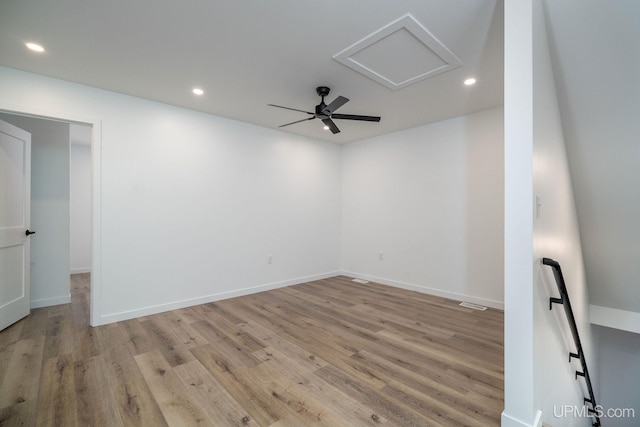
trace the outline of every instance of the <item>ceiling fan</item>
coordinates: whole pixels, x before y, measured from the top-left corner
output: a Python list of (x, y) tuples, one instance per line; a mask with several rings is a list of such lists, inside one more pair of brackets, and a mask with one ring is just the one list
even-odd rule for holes
[(330, 129), (333, 134), (338, 134), (340, 130), (333, 121), (333, 119), (350, 120), (379, 122), (381, 117), (346, 114), (339, 114), (333, 113), (350, 100), (340, 95), (329, 104), (325, 104), (324, 99), (330, 92), (330, 88), (324, 86), (316, 87), (317, 94), (322, 98), (321, 103), (315, 106), (315, 112), (311, 112), (272, 104), (268, 104), (269, 106), (281, 108), (305, 113), (312, 116), (307, 118), (278, 126), (283, 127), (302, 122), (315, 119), (320, 119), (324, 124), (326, 129)]

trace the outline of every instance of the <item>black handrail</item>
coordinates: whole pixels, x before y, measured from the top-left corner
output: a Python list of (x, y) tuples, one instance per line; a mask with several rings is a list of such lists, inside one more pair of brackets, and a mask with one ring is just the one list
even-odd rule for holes
[(594, 415), (595, 422), (593, 424), (594, 427), (600, 427), (601, 425), (596, 409), (597, 406), (587, 365), (572, 309), (568, 293), (561, 269), (560, 264), (554, 260), (549, 258), (543, 258), (542, 261), (543, 264), (551, 267), (560, 293), (560, 298), (551, 297), (549, 305), (551, 311), (553, 303), (562, 304), (570, 327), (577, 353), (569, 352), (569, 362), (574, 358), (579, 358), (582, 368), (582, 372), (576, 371), (575, 379), (579, 376), (584, 377), (590, 398), (584, 398), (584, 403), (589, 403), (592, 407), (587, 410)]

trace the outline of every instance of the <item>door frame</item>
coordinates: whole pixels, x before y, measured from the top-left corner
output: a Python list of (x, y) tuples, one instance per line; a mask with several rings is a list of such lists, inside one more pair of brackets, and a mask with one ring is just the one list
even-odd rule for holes
[(29, 117), (91, 126), (91, 185), (92, 199), (91, 203), (92, 233), (91, 287), (90, 298), (90, 326), (96, 326), (102, 324), (101, 318), (100, 301), (102, 279), (101, 268), (101, 173), (102, 119), (98, 118), (85, 116), (69, 112), (51, 111), (2, 103), (0, 99), (0, 112), (10, 114)]

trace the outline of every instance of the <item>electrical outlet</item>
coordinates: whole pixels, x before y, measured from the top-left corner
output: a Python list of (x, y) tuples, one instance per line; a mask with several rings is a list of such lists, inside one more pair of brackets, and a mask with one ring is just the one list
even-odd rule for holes
[(384, 260), (384, 254), (383, 252), (379, 252), (379, 260), (382, 261)]
[(267, 262), (268, 264), (272, 264), (273, 260), (273, 258), (270, 254), (267, 258)]

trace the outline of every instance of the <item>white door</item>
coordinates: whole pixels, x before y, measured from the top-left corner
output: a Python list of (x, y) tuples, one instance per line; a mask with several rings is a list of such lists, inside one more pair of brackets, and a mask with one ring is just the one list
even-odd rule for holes
[(30, 310), (30, 246), (29, 242), (30, 210), (30, 192), (31, 134), (10, 124), (0, 120), (0, 331), (29, 314)]

